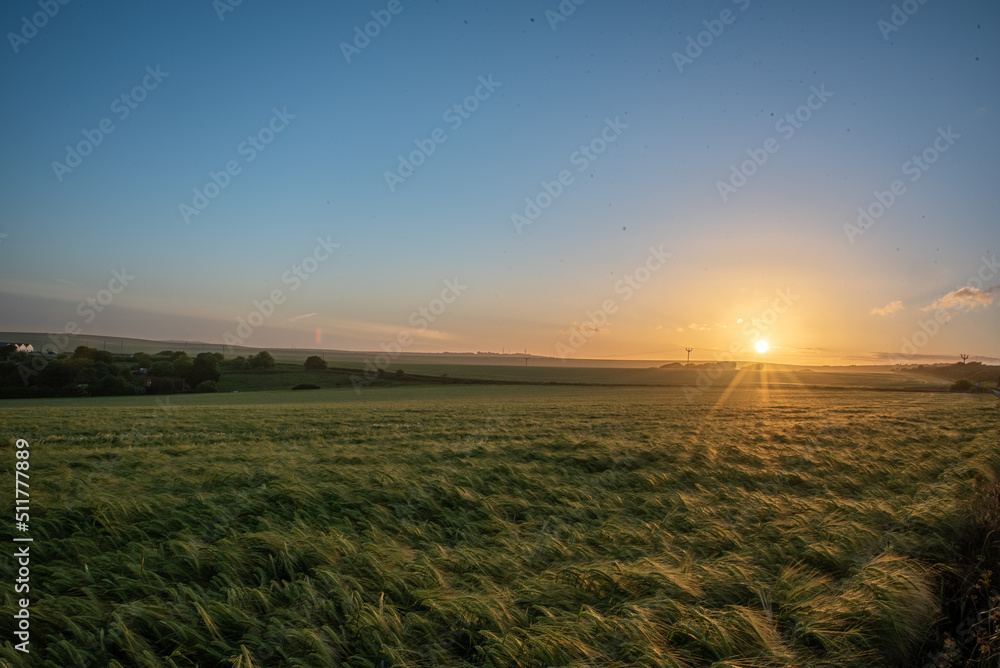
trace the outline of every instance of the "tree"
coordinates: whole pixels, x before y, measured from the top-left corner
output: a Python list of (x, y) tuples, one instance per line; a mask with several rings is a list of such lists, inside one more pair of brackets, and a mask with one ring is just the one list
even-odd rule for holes
[(114, 364), (114, 359), (112, 353), (95, 349), (91, 357), (95, 362), (101, 362), (107, 364)]
[(44, 369), (42, 369), (37, 377), (37, 384), (58, 388), (72, 384), (75, 386), (74, 382), (79, 372), (69, 364), (63, 361), (55, 360), (50, 362)]
[(200, 353), (194, 360), (189, 373), (185, 378), (189, 385), (196, 387), (202, 383), (207, 381), (216, 382), (222, 377), (218, 369), (218, 360), (215, 353)]
[(153, 358), (149, 354), (140, 352), (132, 355), (132, 361), (136, 364), (141, 368), (149, 368), (153, 361)]
[(303, 367), (307, 370), (323, 370), (327, 369), (327, 364), (322, 357), (313, 355), (307, 358)]
[[(102, 379), (117, 375), (117, 369), (110, 364), (94, 362), (79, 371), (75, 379), (77, 383), (96, 386)], [(111, 373), (113, 369), (115, 373)]]
[(93, 348), (83, 345), (79, 345), (74, 351), (72, 355), (73, 359), (94, 359), (94, 354), (98, 352), (97, 348)]
[(204, 380), (196, 386), (195, 392), (200, 393), (213, 393), (218, 391), (217, 387), (215, 382), (210, 380)]
[(274, 359), (268, 351), (262, 351), (251, 357), (249, 361), (251, 368), (273, 368), (276, 364)]
[(170, 362), (161, 360), (152, 363), (149, 368), (149, 375), (154, 377), (169, 378), (174, 377), (174, 365)]
[(193, 361), (186, 353), (182, 353), (173, 359), (174, 377), (178, 378), (187, 379), (193, 368)]

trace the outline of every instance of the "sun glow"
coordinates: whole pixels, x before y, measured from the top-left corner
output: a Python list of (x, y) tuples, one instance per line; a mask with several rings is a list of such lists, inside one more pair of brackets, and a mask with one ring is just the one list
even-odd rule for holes
[(765, 353), (770, 348), (767, 342), (763, 340), (759, 340), (754, 346), (757, 353)]

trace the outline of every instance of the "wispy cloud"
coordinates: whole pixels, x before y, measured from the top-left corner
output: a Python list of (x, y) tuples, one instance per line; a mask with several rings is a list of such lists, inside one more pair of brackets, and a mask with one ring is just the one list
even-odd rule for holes
[(290, 323), (309, 318), (313, 317), (317, 315), (317, 313), (309, 313), (305, 314), (296, 316), (289, 318), (286, 322)]
[(873, 315), (887, 316), (897, 312), (904, 308), (903, 302), (899, 300), (896, 300), (881, 308), (872, 308), (870, 312)]
[(938, 309), (960, 309), (966, 311), (972, 310), (978, 307), (986, 307), (993, 303), (993, 295), (1000, 286), (996, 286), (984, 290), (969, 286), (966, 286), (945, 295), (928, 306), (921, 308), (922, 312)]
[[(610, 328), (597, 326), (592, 322), (588, 321), (582, 324), (586, 326), (586, 332), (599, 333), (607, 333)], [(574, 321), (571, 327), (560, 329), (560, 333), (572, 333), (581, 329), (581, 323)]]
[(430, 329), (420, 329), (415, 326), (403, 326), (396, 324), (387, 324), (368, 321), (342, 320), (338, 319), (331, 322), (323, 328), (324, 336), (338, 336), (373, 339), (377, 341), (392, 340), (397, 338), (402, 332), (413, 336), (415, 340), (449, 341), (455, 338), (454, 334), (447, 332)]

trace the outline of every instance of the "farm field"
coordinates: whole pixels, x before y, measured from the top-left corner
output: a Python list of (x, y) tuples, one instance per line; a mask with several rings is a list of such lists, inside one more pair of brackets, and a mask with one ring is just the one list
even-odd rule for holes
[[(9, 666), (924, 666), (947, 638), (967, 648), (997, 632), (988, 619), (989, 591), (969, 602), (973, 623), (961, 637), (946, 619), (960, 564), (989, 544), (1000, 471), (999, 413), (993, 396), (813, 389), (749, 383), (727, 392), (722, 381), (689, 403), (680, 387), (439, 386), (201, 395), (7, 401), (0, 430), (9, 462), (18, 437), (31, 442), (32, 654), (19, 654), (5, 636), (0, 661)], [(16, 602), (7, 588), (1, 614), (13, 615)], [(5, 489), (13, 490), (12, 463), (5, 467)], [(3, 577), (14, 578), (11, 561), (3, 561)], [(980, 653), (978, 666), (997, 659)]]
[(728, 386), (735, 378), (740, 383), (754, 385), (838, 386), (876, 388), (923, 387), (947, 386), (947, 381), (914, 373), (864, 370), (853, 371), (778, 370), (670, 369), (649, 368), (639, 369), (616, 368), (532, 367), (476, 365), (422, 365), (405, 363), (391, 366), (389, 373), (398, 367), (408, 373), (435, 376), (446, 374), (456, 377), (507, 382), (645, 385), (687, 385), (698, 388), (699, 382)]
[[(674, 369), (581, 368), (401, 364), (388, 369), (385, 375), (375, 380), (366, 379), (362, 367), (341, 367), (320, 371), (305, 371), (294, 365), (279, 365), (274, 370), (224, 373), (218, 385), (220, 392), (237, 391), (287, 390), (301, 383), (315, 384), (324, 389), (347, 388), (353, 392), (358, 383), (363, 391), (373, 387), (409, 385), (446, 384), (472, 382), (537, 385), (582, 385), (686, 387), (691, 394), (700, 395), (704, 389), (734, 385), (758, 387), (855, 388), (874, 390), (920, 390), (948, 389), (949, 381), (915, 373), (879, 371), (822, 371)], [(403, 378), (394, 377), (397, 370), (403, 371)]]
[[(333, 367), (323, 370), (304, 370), (301, 364), (279, 363), (272, 368), (243, 370), (223, 369), (215, 387), (219, 393), (246, 393), (277, 392), (286, 395), (238, 401), (293, 403), (317, 401), (315, 397), (289, 396), (289, 391), (300, 386), (310, 386), (325, 390), (347, 391), (353, 394), (403, 387), (419, 392), (419, 388), (483, 384), (516, 384), (524, 386), (653, 386), (682, 388), (686, 402), (694, 402), (704, 391), (721, 387), (799, 388), (810, 389), (836, 388), (881, 391), (945, 391), (953, 381), (912, 371), (862, 370), (854, 371), (832, 370), (813, 371), (778, 369), (645, 369), (586, 367), (518, 367), (491, 365), (421, 365), (403, 364), (386, 369), (381, 375), (366, 373), (362, 366)], [(85, 405), (156, 405), (156, 399), (128, 393), (117, 396), (124, 401), (87, 398)], [(63, 396), (55, 400), (31, 405), (74, 406), (73, 397)], [(15, 376), (14, 387), (6, 390), (24, 389), (20, 379)], [(206, 399), (210, 403), (228, 403), (227, 399)], [(185, 401), (178, 395), (172, 395), (169, 401)], [(202, 402), (200, 398), (187, 397), (187, 401)], [(992, 387), (996, 378), (990, 378), (987, 384)], [(44, 401), (36, 396), (32, 401)]]

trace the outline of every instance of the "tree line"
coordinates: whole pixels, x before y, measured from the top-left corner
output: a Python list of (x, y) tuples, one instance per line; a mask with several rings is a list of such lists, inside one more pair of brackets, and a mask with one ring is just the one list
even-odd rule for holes
[(123, 356), (81, 345), (71, 353), (63, 353), (53, 358), (19, 352), (12, 344), (0, 348), (0, 398), (103, 396), (162, 394), (181, 392), (215, 392), (223, 368), (233, 371), (274, 368), (276, 362), (270, 353), (263, 351), (249, 357), (241, 356), (227, 360), (222, 353), (204, 352), (192, 357), (183, 351), (164, 350), (152, 355), (144, 353)]

